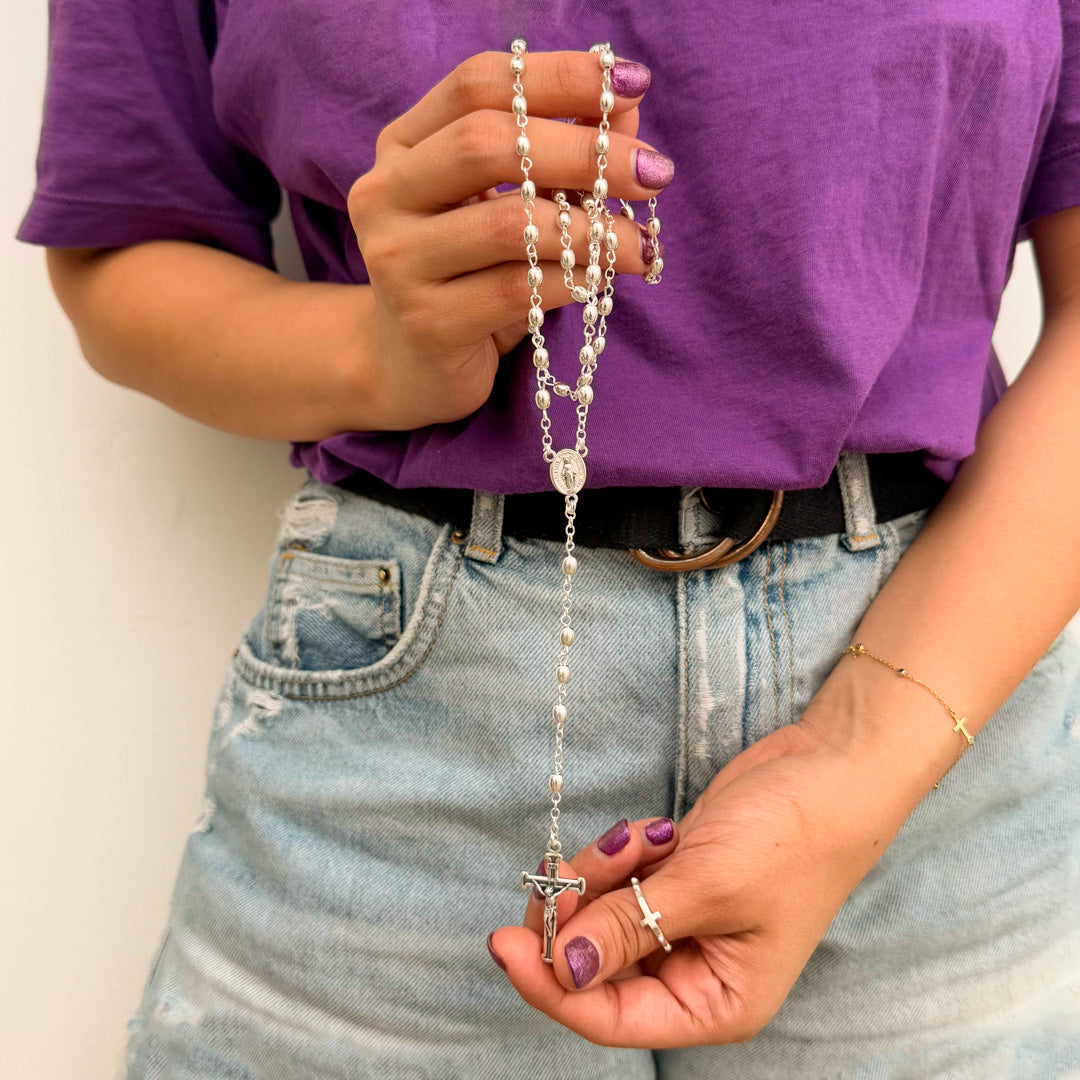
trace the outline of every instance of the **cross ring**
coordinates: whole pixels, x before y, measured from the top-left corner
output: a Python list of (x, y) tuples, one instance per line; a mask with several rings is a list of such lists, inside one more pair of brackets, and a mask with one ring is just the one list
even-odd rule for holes
[(644, 915), (641, 924), (647, 926), (651, 929), (666, 952), (672, 952), (672, 946), (666, 939), (664, 934), (657, 921), (661, 916), (660, 911), (651, 911), (648, 904), (643, 895), (638, 878), (631, 876), (631, 883), (635, 892), (638, 903)]

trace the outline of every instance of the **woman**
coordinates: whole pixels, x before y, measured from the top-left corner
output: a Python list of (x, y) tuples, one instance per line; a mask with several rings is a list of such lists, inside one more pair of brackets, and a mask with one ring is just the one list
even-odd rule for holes
[[(728, 4), (682, 8), (443, 4), (198, 4), (190, 0), (56, 5), (37, 191), (17, 235), (47, 246), (55, 288), (94, 368), (203, 422), (249, 436), (290, 440), (306, 479), (282, 509), (264, 605), (241, 635), (214, 713), (204, 811), (185, 850), (166, 932), (129, 1032), (128, 1077), (813, 1077), (1060, 1077), (1080, 1067), (1078, 907), (1080, 649), (1069, 621), (1080, 605), (1080, 448), (1074, 424), (1080, 393), (1080, 10), (1072, 0), (857, 6)], [(602, 73), (593, 42), (614, 49), (607, 198), (656, 203), (669, 250), (662, 288), (638, 279), (658, 266), (641, 218), (615, 217), (617, 282), (591, 417), (587, 483), (578, 495), (568, 717), (552, 719), (566, 527), (538, 430), (537, 371), (568, 380), (583, 338), (561, 271), (555, 193), (592, 190)], [(1034, 239), (1046, 314), (1037, 348), (1007, 393), (990, 337), (1017, 240)], [(528, 41), (524, 71), (548, 368), (531, 333), (510, 43)], [(544, 963), (545, 900), (519, 891), (544, 876), (556, 729), (566, 731), (559, 876), (586, 886), (559, 895), (552, 963)], [(279, 278), (268, 243), (280, 185), (286, 189), (310, 283)], [(552, 449), (576, 445), (571, 402), (551, 405)], [(573, 250), (586, 263), (588, 216), (571, 195)]]

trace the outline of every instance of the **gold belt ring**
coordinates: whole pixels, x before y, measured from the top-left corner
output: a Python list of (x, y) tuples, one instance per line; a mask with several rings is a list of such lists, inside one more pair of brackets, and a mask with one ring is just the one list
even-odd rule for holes
[[(679, 571), (718, 567), (735, 562), (754, 551), (766, 538), (773, 528), (780, 512), (784, 491), (779, 489), (773, 491), (770, 507), (762, 523), (751, 537), (733, 547), (737, 543), (731, 538), (723, 538), (716, 545), (697, 555), (690, 555), (661, 547), (659, 555), (653, 555), (640, 548), (630, 548), (630, 553), (640, 562), (655, 569), (670, 571)], [(703, 503), (709, 505), (698, 491)]]

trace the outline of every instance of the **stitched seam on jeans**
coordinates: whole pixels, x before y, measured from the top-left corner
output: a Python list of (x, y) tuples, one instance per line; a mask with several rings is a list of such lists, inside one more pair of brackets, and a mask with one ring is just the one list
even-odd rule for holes
[(786, 540), (782, 540), (782, 570), (780, 584), (780, 596), (786, 627), (789, 674), (789, 722), (794, 722), (793, 703), (794, 698), (793, 689), (792, 644), (790, 623), (784, 595), (784, 583), (786, 568)]
[(771, 542), (766, 542), (767, 565), (763, 581), (764, 601), (765, 614), (769, 635), (773, 674), (774, 704), (774, 731), (779, 725), (779, 698), (775, 640), (773, 634), (767, 588), (768, 580), (771, 568)]

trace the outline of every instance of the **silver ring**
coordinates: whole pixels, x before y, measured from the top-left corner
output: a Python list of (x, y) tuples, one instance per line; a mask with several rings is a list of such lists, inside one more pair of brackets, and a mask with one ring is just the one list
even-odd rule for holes
[(652, 911), (643, 895), (638, 878), (631, 876), (631, 883), (635, 892), (638, 903), (645, 917), (641, 921), (641, 925), (649, 926), (666, 952), (672, 952), (672, 946), (667, 940), (657, 921), (661, 916), (660, 911)]

